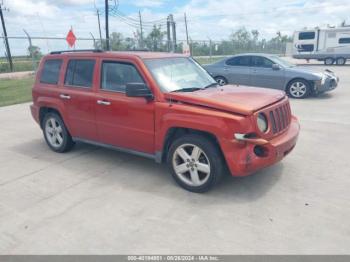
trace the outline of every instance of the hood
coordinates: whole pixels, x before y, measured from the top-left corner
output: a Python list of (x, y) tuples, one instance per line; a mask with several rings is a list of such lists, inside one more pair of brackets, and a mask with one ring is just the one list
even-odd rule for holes
[(322, 70), (316, 68), (312, 68), (307, 66), (297, 66), (293, 67), (287, 68), (287, 70), (298, 73), (308, 73), (317, 75), (321, 77), (323, 77), (319, 75), (321, 75), (327, 70), (322, 71)]
[(270, 105), (284, 98), (286, 94), (282, 91), (270, 89), (244, 86), (227, 85), (222, 87), (205, 89), (192, 92), (176, 92), (164, 94), (166, 99), (182, 102), (190, 104), (203, 106), (239, 114), (244, 115), (249, 115), (262, 108)]

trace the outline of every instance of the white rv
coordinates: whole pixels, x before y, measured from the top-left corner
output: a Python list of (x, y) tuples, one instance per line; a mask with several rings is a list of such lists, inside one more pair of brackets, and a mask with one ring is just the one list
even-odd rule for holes
[(350, 27), (344, 26), (345, 27), (332, 28), (305, 30), (295, 32), (293, 38), (293, 57), (297, 59), (316, 59), (320, 61), (324, 61), (325, 65), (330, 65), (334, 63), (338, 65), (344, 65), (347, 59), (350, 59)]

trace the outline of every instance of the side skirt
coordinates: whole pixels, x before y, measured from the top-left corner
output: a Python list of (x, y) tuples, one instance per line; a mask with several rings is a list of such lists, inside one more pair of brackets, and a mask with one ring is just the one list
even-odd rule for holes
[(98, 142), (85, 139), (83, 139), (76, 137), (72, 137), (73, 141), (85, 143), (110, 149), (118, 151), (135, 155), (151, 159), (155, 160), (158, 164), (159, 162), (158, 158), (159, 158), (158, 154), (155, 155), (138, 151), (133, 150), (125, 148), (115, 146)]

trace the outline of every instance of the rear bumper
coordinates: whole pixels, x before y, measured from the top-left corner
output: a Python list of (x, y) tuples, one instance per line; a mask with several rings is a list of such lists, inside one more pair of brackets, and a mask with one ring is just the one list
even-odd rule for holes
[(39, 114), (39, 108), (33, 104), (29, 106), (31, 107), (30, 108), (32, 116), (36, 122), (40, 125)]
[(243, 143), (236, 140), (224, 141), (222, 144), (223, 151), (227, 164), (232, 176), (246, 176), (258, 170), (272, 165), (282, 160), (286, 155), (292, 151), (296, 144), (300, 128), (298, 121), (295, 117), (292, 117), (291, 123), (288, 129), (282, 134), (270, 140), (265, 144), (261, 146), (265, 152), (262, 156), (258, 156), (254, 151), (255, 147), (260, 145), (243, 142)]

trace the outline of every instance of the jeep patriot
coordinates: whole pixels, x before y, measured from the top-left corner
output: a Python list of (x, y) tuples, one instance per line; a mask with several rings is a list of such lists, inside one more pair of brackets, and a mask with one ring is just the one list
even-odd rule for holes
[(227, 168), (233, 176), (245, 176), (279, 161), (293, 149), (296, 143), (299, 131), (299, 123), (291, 113), (288, 97), (283, 91), (269, 89), (230, 85), (218, 86), (215, 80), (192, 58), (181, 54), (146, 52), (106, 52), (98, 50), (87, 50), (83, 51), (61, 51), (53, 52), (43, 58), (39, 66), (32, 92), (33, 98), (31, 113), (43, 131), (44, 138), (52, 150), (60, 153), (69, 151), (77, 141), (108, 147), (154, 159), (158, 163), (166, 162), (174, 179), (182, 187), (193, 192), (205, 192), (217, 183)]

